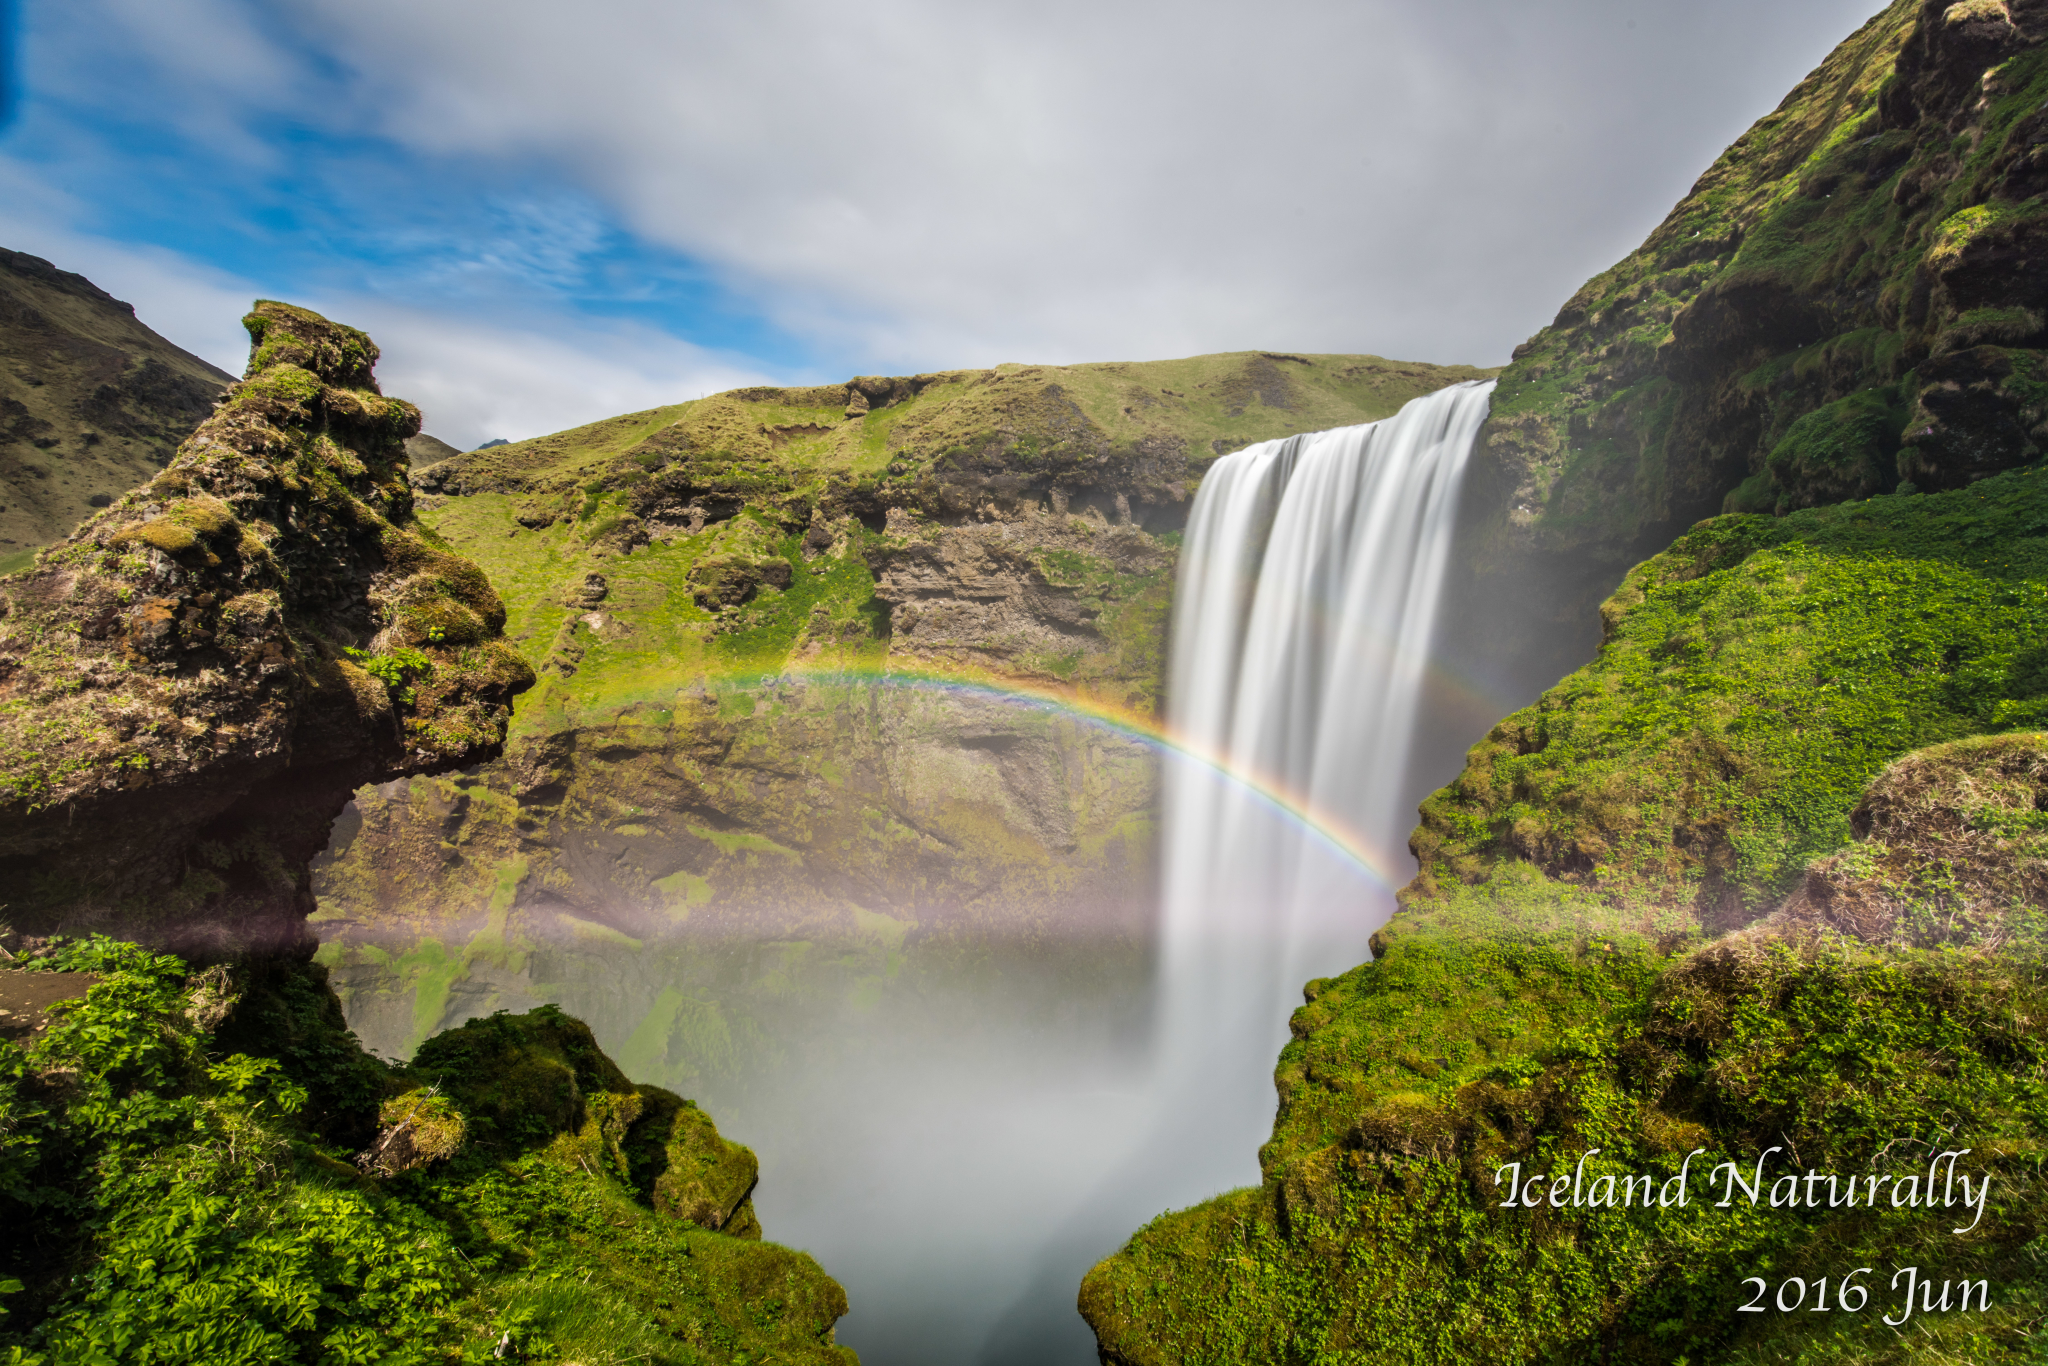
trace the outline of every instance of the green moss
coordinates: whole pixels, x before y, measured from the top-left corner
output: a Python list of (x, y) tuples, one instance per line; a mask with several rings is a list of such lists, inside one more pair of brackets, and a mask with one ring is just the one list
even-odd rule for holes
[[(0, 1210), (11, 1235), (0, 1244), (0, 1285), (15, 1291), (0, 1322), (0, 1353), (25, 1366), (116, 1360), (220, 1363), (370, 1361), (397, 1363), (632, 1359), (675, 1365), (764, 1359), (841, 1366), (854, 1358), (830, 1341), (845, 1295), (807, 1256), (761, 1243), (748, 1200), (752, 1155), (720, 1138), (708, 1117), (674, 1094), (627, 1084), (578, 1023), (551, 1011), (479, 1021), (423, 1049), (418, 1070), (389, 1070), (357, 1049), (322, 982), (286, 967), (250, 984), (214, 1040), (203, 997), (214, 977), (189, 977), (180, 961), (103, 939), (59, 945), (31, 968), (94, 972), (101, 978), (30, 1051), (0, 1041)], [(408, 1122), (428, 1133), (422, 1160), (384, 1165)], [(232, 1054), (220, 1041), (231, 1037), (258, 1050)]]
[(1797, 419), (1767, 457), (1765, 470), (1777, 496), (1775, 507), (1754, 509), (1787, 512), (1799, 507), (1825, 505), (1890, 492), (1897, 484), (1896, 455), (1908, 411), (1899, 385), (1868, 390), (1813, 410)]
[[(1278, 1072), (1282, 1103), (1260, 1185), (1154, 1221), (1085, 1280), (1080, 1303), (1112, 1361), (1676, 1362), (2026, 1361), (2048, 1297), (2033, 1245), (2044, 1231), (2037, 1161), (2048, 1137), (2048, 1096), (2037, 1076), (2038, 1042), (2024, 1023), (2048, 996), (2040, 942), (2006, 958), (1898, 956), (1824, 942), (1762, 941), (1687, 952), (1589, 908), (1528, 914), (1548, 898), (1521, 877), (1447, 899), (1456, 926), (1402, 916), (1382, 936), (1379, 962), (1311, 986)], [(1767, 1172), (1918, 1173), (1934, 1147), (1971, 1147), (1969, 1174), (1997, 1181), (1984, 1221), (1962, 1237), (1953, 1211), (1716, 1207), (1715, 1164), (1734, 1160), (1745, 1173), (1775, 1145)], [(1520, 1175), (1652, 1176), (1661, 1190), (1694, 1148), (1687, 1207), (1503, 1209), (1496, 1171), (1518, 1161)], [(1872, 1310), (1861, 1314), (1741, 1316), (1748, 1276), (1833, 1278), (1869, 1265)], [(1921, 1317), (1905, 1339), (1880, 1321), (1896, 1311), (1890, 1269), (1911, 1264), (1929, 1276), (1991, 1280), (1991, 1313)]]
[(2034, 696), (2027, 644), (2048, 629), (2048, 482), (2028, 471), (2002, 476), (1953, 494), (1884, 497), (1771, 519), (1728, 517), (1705, 523), (1633, 572), (1605, 609), (1610, 635), (1598, 659), (1501, 724), (1470, 754), (1465, 775), (1426, 803), (1417, 842), (1424, 892), (1518, 858), (1608, 894), (1763, 907), (1783, 896), (1809, 859), (1842, 843), (1862, 787), (1894, 757), (1930, 743), (2034, 723), (2011, 705)]

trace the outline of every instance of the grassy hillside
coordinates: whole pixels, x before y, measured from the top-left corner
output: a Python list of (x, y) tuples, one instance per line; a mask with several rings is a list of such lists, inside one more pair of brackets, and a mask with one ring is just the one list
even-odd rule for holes
[(608, 489), (649, 488), (634, 501), (640, 508), (681, 505), (693, 496), (736, 498), (763, 510), (776, 507), (802, 525), (812, 507), (877, 514), (894, 505), (930, 515), (973, 516), (985, 503), (1010, 512), (1026, 496), (1045, 503), (1057, 487), (1075, 506), (1096, 496), (1107, 514), (1121, 492), (1142, 524), (1170, 526), (1199, 474), (1217, 455), (1272, 436), (1382, 419), (1417, 395), (1492, 371), (1400, 363), (1367, 356), (1305, 356), (1249, 352), (1158, 362), (996, 368), (894, 378), (860, 378), (843, 385), (739, 390), (467, 455), (422, 472), (423, 488), (461, 493), (490, 490), (528, 495), (535, 516), (570, 512), (591, 483)]
[(115, 300), (85, 279), (23, 253), (0, 250), (0, 574), (25, 568), (38, 548), (60, 539), (97, 507), (153, 476), (204, 418), (232, 377), (166, 341), (136, 319), (131, 306)]

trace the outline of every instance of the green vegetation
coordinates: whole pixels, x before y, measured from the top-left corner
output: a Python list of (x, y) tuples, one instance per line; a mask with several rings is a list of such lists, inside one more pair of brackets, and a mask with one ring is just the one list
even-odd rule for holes
[(1733, 516), (1707, 521), (1633, 571), (1604, 609), (1609, 638), (1596, 660), (1499, 725), (1471, 753), (1461, 778), (1426, 802), (1415, 845), (1424, 870), (1415, 890), (1424, 896), (1454, 881), (1482, 881), (1501, 861), (1528, 860), (1552, 876), (1617, 899), (1691, 905), (1712, 924), (1735, 925), (1780, 902), (1811, 859), (1847, 841), (1850, 815), (1869, 780), (1901, 753), (1972, 734), (2037, 727), (2048, 717), (2048, 685), (2040, 642), (2048, 637), (2048, 477), (2019, 470), (1949, 494), (1888, 496), (1774, 517)]
[(735, 497), (801, 527), (813, 506), (865, 499), (933, 512), (950, 509), (947, 488), (973, 490), (978, 471), (995, 466), (1046, 483), (1122, 488), (1147, 500), (1179, 501), (1183, 479), (1220, 453), (1269, 437), (1383, 418), (1423, 392), (1492, 372), (1396, 362), (1368, 356), (1287, 356), (1251, 351), (1160, 362), (1002, 367), (798, 389), (747, 388), (453, 458), (425, 475), (427, 487), (459, 494), (500, 492), (524, 495), (528, 521), (591, 511), (581, 500), (604, 490), (635, 491), (639, 502), (665, 488)]
[(27, 1049), (0, 1042), (0, 1294), (7, 1294), (0, 1347), (17, 1366), (124, 1363), (584, 1361), (851, 1363), (853, 1354), (830, 1344), (845, 1296), (806, 1256), (761, 1243), (749, 1202), (754, 1160), (679, 1096), (626, 1082), (579, 1023), (550, 1008), (481, 1020), (428, 1042), (410, 1068), (387, 1068), (356, 1048), (318, 971), (251, 964), (245, 983), (113, 940), (62, 941), (27, 965), (34, 970), (96, 974), (82, 999), (51, 1008), (59, 1021)]
[[(1112, 1363), (1218, 1362), (1773, 1363), (2034, 1362), (2048, 1310), (2041, 1159), (2048, 1136), (2047, 1058), (2034, 1023), (2048, 1003), (2048, 965), (2039, 931), (1999, 953), (1883, 949), (1828, 935), (1700, 940), (1656, 933), (1522, 867), (1400, 918), (1382, 936), (1378, 962), (1311, 986), (1278, 1070), (1282, 1109), (1262, 1158), (1265, 1183), (1153, 1221), (1083, 1283), (1082, 1306)], [(1892, 1207), (1880, 1185), (1877, 1208), (1790, 1207), (1780, 1178), (1810, 1170), (1855, 1178), (1921, 1176), (1934, 1153), (1969, 1148), (1956, 1170), (1993, 1183), (1986, 1211)], [(1551, 1208), (1506, 1207), (1495, 1174), (1513, 1162), (1520, 1178), (1566, 1176), (1565, 1190), (1599, 1191), (1602, 1177), (1688, 1178), (1686, 1207)], [(1901, 1332), (1894, 1269), (1912, 1265), (1925, 1279), (1989, 1281), (1989, 1312), (1919, 1314)], [(1836, 1313), (1738, 1313), (1756, 1295), (1752, 1276), (1776, 1292), (1798, 1276), (1809, 1312), (1823, 1277)], [(1767, 1156), (1759, 1199), (1718, 1207), (1731, 1160), (1747, 1183)], [(1841, 1312), (1841, 1279), (1863, 1266), (1870, 1297), (1862, 1313)]]

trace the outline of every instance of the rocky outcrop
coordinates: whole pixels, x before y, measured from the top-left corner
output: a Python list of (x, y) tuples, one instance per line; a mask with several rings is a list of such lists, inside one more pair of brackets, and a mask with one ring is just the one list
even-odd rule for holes
[(260, 302), (246, 320), (254, 344), (247, 374), (158, 476), (120, 498), (0, 587), (0, 876), (16, 927), (40, 932), (96, 926), (198, 952), (300, 943), (312, 904), (305, 870), (349, 792), (364, 782), (473, 764), (497, 752), (515, 693), (531, 683), (531, 670), (499, 640), (504, 608), (478, 567), (442, 549), (414, 522), (403, 443), (419, 430), (417, 409), (380, 394), (371, 372), (378, 352), (365, 335), (285, 304)]
[(1889, 492), (1956, 488), (2038, 458), (2047, 440), (2042, 312), (2048, 293), (2048, 255), (2035, 244), (2043, 225), (2044, 41), (2048, 41), (2048, 8), (2025, 0), (1987, 4), (1894, 0), (1721, 157), (1638, 251), (1582, 288), (1504, 370), (1475, 470), (1480, 558), (1495, 570), (1497, 595), (1515, 595), (1514, 614), (1544, 623), (1532, 635), (1587, 619), (1624, 570), (1701, 517), (1723, 510), (1778, 513)]
[(893, 513), (886, 536), (868, 555), (876, 571), (875, 597), (890, 608), (890, 658), (898, 663), (980, 668), (1007, 675), (1095, 685), (1098, 691), (1124, 685), (1121, 700), (1151, 712), (1157, 701), (1164, 627), (1172, 587), (1173, 550), (1126, 520), (1111, 526), (1092, 508), (1092, 517), (1030, 508), (1008, 518), (950, 526)]
[(118, 301), (80, 275), (66, 272), (35, 256), (0, 249), (0, 574), (25, 566), (35, 549), (56, 541), (93, 510), (156, 473), (207, 415), (232, 377), (170, 343), (137, 320), (131, 305)]

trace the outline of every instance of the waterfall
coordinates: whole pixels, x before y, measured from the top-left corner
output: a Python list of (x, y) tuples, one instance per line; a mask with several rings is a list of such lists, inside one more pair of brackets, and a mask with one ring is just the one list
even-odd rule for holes
[(1164, 802), (1162, 1028), (1167, 1054), (1213, 1113), (1271, 1121), (1271, 1068), (1303, 981), (1351, 967), (1368, 956), (1366, 939), (1392, 910), (1392, 889), (1407, 877), (1405, 838), (1416, 817), (1402, 796), (1463, 474), (1494, 385), (1473, 381), (1417, 398), (1389, 420), (1262, 443), (1218, 460), (1201, 484), (1188, 524), (1173, 618), (1167, 717), (1178, 741), (1196, 758), (1169, 766)]

